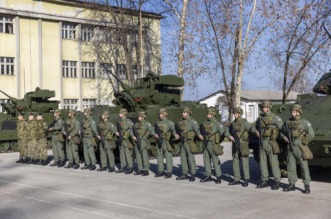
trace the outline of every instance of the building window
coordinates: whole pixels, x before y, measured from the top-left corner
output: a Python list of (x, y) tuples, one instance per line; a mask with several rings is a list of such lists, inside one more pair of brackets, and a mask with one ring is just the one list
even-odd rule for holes
[(9, 17), (0, 16), (0, 33), (4, 33), (13, 34), (13, 19)]
[(4, 111), (2, 105), (3, 104), (7, 102), (9, 100), (7, 99), (0, 99), (0, 113), (3, 113)]
[(132, 68), (132, 73), (133, 77), (135, 80), (138, 79), (137, 65), (133, 65)]
[(76, 78), (77, 76), (77, 62), (75, 61), (63, 61), (63, 77), (69, 77)]
[(112, 64), (108, 63), (102, 63), (101, 62), (99, 71), (100, 75), (100, 78), (109, 78), (110, 74), (111, 76), (112, 70)]
[(0, 57), (0, 75), (14, 75), (14, 58), (4, 57)]
[(72, 39), (70, 40), (76, 39), (76, 25), (74, 24), (67, 23), (63, 23), (62, 26), (62, 38), (65, 39)]
[(64, 99), (63, 102), (63, 109), (75, 109), (77, 108), (77, 104), (78, 100), (76, 99)]
[(96, 99), (83, 99), (83, 109), (88, 108), (93, 108), (96, 104)]
[(92, 40), (93, 36), (93, 28), (86, 26), (82, 26), (81, 31), (81, 40), (84, 41), (88, 41), (88, 42)]
[(95, 63), (91, 62), (82, 62), (82, 78), (95, 78)]
[(117, 67), (117, 71), (119, 79), (123, 80), (127, 80), (126, 66), (123, 64), (118, 64)]

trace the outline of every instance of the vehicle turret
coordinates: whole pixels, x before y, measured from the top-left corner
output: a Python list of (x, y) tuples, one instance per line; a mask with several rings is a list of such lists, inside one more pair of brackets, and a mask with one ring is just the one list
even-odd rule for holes
[(331, 70), (329, 70), (329, 72), (324, 74), (315, 85), (313, 88), (313, 92), (315, 93), (322, 94), (330, 95), (331, 93)]

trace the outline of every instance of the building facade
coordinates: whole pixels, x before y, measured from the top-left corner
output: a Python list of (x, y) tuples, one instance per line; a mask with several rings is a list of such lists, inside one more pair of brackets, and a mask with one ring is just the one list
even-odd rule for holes
[[(110, 104), (113, 89), (110, 82), (113, 78), (109, 75), (110, 71), (124, 81), (130, 79), (144, 76), (144, 70), (150, 70), (157, 74), (161, 74), (160, 20), (161, 16), (154, 13), (142, 12), (142, 17), (144, 40), (142, 44), (144, 61), (141, 73), (137, 74), (135, 67), (138, 63), (134, 57), (137, 53), (132, 50), (132, 56), (131, 71), (127, 71), (127, 61), (119, 56), (123, 48), (114, 49), (113, 45), (118, 45), (117, 41), (111, 42), (105, 41), (103, 45), (110, 53), (117, 54), (107, 58), (103, 58), (93, 45), (104, 37), (106, 31), (113, 27), (117, 30), (109, 12), (103, 11), (102, 18), (109, 17), (106, 21), (100, 21), (93, 15), (97, 14), (96, 7), (80, 1), (46, 0), (1, 0), (0, 6), (0, 88), (7, 94), (16, 98), (22, 98), (26, 92), (33, 91), (37, 88), (55, 90), (56, 95), (55, 99), (61, 101), (60, 108), (74, 108), (81, 110), (86, 107), (92, 107), (96, 104)], [(124, 28), (130, 27), (134, 33), (138, 32), (139, 27), (131, 24)], [(137, 17), (136, 13), (128, 11), (123, 15)], [(8, 98), (0, 93), (0, 102), (5, 102)], [(119, 13), (114, 9), (114, 13)]]

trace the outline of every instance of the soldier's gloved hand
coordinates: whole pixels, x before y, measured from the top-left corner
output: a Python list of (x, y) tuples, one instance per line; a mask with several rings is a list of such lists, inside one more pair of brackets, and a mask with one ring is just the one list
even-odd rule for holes
[(156, 134), (153, 136), (157, 139), (159, 139), (159, 136)]
[(72, 139), (71, 138), (70, 134), (68, 137), (68, 140)]
[(132, 137), (134, 141), (137, 141), (137, 138), (134, 136)]
[(119, 132), (114, 133), (118, 136), (119, 136)]
[(289, 143), (289, 141), (287, 137), (285, 135), (283, 138), (286, 143)]
[(233, 136), (231, 136), (229, 137), (230, 141), (235, 142), (235, 140)]
[(256, 132), (256, 136), (259, 138), (261, 138), (259, 132)]
[(175, 138), (176, 140), (180, 139), (180, 136), (177, 134), (175, 134)]
[(200, 135), (198, 136), (201, 141), (205, 140), (204, 139), (202, 135)]
[(99, 135), (97, 136), (99, 140), (101, 140), (101, 136)]

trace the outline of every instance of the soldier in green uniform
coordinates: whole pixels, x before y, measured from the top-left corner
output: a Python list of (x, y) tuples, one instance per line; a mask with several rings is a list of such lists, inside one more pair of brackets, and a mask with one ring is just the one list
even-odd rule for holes
[(107, 158), (109, 162), (109, 168), (108, 172), (114, 172), (115, 170), (115, 159), (113, 150), (117, 147), (116, 146), (114, 139), (114, 135), (116, 134), (116, 129), (115, 125), (111, 122), (109, 120), (109, 111), (104, 111), (102, 115), (102, 120), (99, 125), (99, 129), (98, 138), (103, 142), (100, 142), (100, 157), (101, 167), (96, 171), (107, 171)]
[(302, 109), (300, 105), (294, 104), (290, 109), (292, 117), (286, 121), (282, 129), (281, 135), (284, 140), (289, 144), (291, 139), (293, 148), (289, 145), (287, 152), (288, 155), (287, 160), (287, 169), (288, 175), (289, 185), (285, 191), (295, 191), (295, 182), (298, 180), (296, 166), (298, 162), (301, 169), (302, 177), (305, 188), (304, 193), (309, 195), (310, 191), (310, 187), (309, 185), (311, 180), (309, 170), (308, 163), (308, 159), (312, 159), (312, 154), (307, 144), (314, 138), (314, 132), (310, 122), (302, 118), (301, 117), (302, 113)]
[[(138, 167), (138, 171), (134, 173), (136, 174), (134, 175), (140, 175), (145, 176), (149, 175), (150, 164), (149, 162), (148, 147), (150, 147), (150, 142), (149, 144), (148, 137), (151, 135), (155, 136), (155, 133), (152, 126), (150, 122), (146, 120), (146, 113), (142, 111), (138, 113), (138, 121), (134, 126), (134, 134), (133, 138), (136, 143), (135, 146), (135, 153)], [(140, 141), (138, 144), (138, 136)]]
[(215, 169), (216, 177), (216, 183), (219, 184), (221, 183), (221, 174), (222, 176), (221, 168), (221, 164), (220, 160), (217, 155), (223, 155), (223, 149), (221, 145), (221, 139), (225, 137), (229, 137), (228, 130), (221, 125), (214, 117), (216, 113), (215, 109), (209, 108), (207, 115), (207, 120), (201, 124), (201, 132), (204, 138), (204, 145), (205, 147), (203, 153), (204, 164), (206, 177), (199, 182), (205, 182), (212, 181), (212, 176), (211, 178), (212, 173), (211, 160)]
[(63, 131), (66, 138), (66, 143), (67, 141), (66, 148), (66, 152), (67, 158), (69, 162), (64, 168), (68, 168), (66, 169), (72, 168), (77, 169), (80, 167), (79, 162), (78, 146), (80, 143), (79, 135), (80, 125), (79, 121), (76, 119), (75, 114), (76, 116), (76, 111), (72, 109), (71, 108), (68, 112), (68, 118), (64, 127)]
[(279, 147), (276, 140), (278, 138), (280, 129), (282, 128), (283, 123), (280, 117), (275, 115), (271, 112), (272, 106), (271, 101), (263, 101), (260, 106), (262, 112), (255, 123), (255, 126), (257, 130), (256, 135), (260, 138), (259, 155), (259, 160), (261, 175), (261, 183), (256, 188), (263, 188), (268, 187), (268, 182), (269, 178), (268, 171), (268, 162), (269, 162), (275, 182), (275, 183), (272, 187), (273, 190), (278, 190), (280, 186), (281, 175), (280, 170), (278, 158), (278, 154), (280, 153)]
[(80, 169), (87, 170), (85, 169), (94, 170), (96, 169), (95, 163), (96, 165), (96, 159), (94, 147), (98, 146), (96, 145), (95, 136), (98, 136), (97, 131), (97, 127), (95, 122), (91, 116), (91, 112), (92, 113), (90, 108), (85, 108), (84, 111), (84, 115), (85, 117), (83, 123), (82, 135), (83, 137), (83, 148), (84, 152), (85, 166)]
[[(120, 162), (121, 168), (118, 170), (114, 172), (119, 173), (121, 173), (126, 172), (124, 173), (129, 174), (133, 173), (133, 159), (132, 155), (133, 153), (132, 151), (134, 147), (133, 146), (130, 141), (129, 137), (131, 136), (132, 138), (133, 134), (132, 130), (133, 124), (131, 120), (126, 118), (126, 116), (128, 112), (125, 108), (122, 108), (119, 113), (120, 120), (117, 124), (117, 131), (116, 133), (119, 137), (121, 142), (119, 143), (120, 155)], [(125, 170), (126, 166), (128, 168)]]
[[(158, 171), (155, 175), (155, 177), (160, 177), (164, 175), (165, 175), (165, 178), (170, 178), (172, 177), (173, 167), (173, 155), (174, 149), (170, 142), (172, 136), (175, 136), (176, 139), (179, 139), (179, 137), (175, 130), (175, 124), (171, 121), (167, 119), (168, 114), (166, 109), (160, 109), (159, 114), (159, 116), (160, 120), (156, 122), (155, 126), (155, 130), (157, 129), (161, 132), (157, 134), (155, 134), (155, 138), (159, 141), (163, 141), (156, 144), (157, 154)], [(164, 174), (164, 164), (163, 160), (165, 156), (166, 160), (166, 174)]]
[(28, 119), (27, 130), (27, 137), (28, 141), (27, 145), (28, 147), (28, 151), (29, 161), (27, 162), (28, 164), (35, 163), (37, 158), (36, 155), (37, 139), (37, 123), (35, 119), (35, 114), (33, 113), (29, 113)]
[(19, 155), (19, 160), (16, 161), (16, 163), (25, 163), (28, 156), (27, 155), (27, 122), (26, 122), (24, 117), (24, 113), (20, 112), (19, 114), (18, 112), (17, 130), (18, 143)]
[(61, 117), (61, 113), (60, 110), (54, 110), (54, 119), (55, 121), (54, 126), (49, 128), (50, 133), (51, 131), (52, 137), (52, 149), (53, 153), (54, 163), (49, 166), (55, 166), (62, 167), (65, 165), (64, 156), (63, 146), (64, 140), (62, 131), (64, 123), (64, 121)]
[(43, 118), (42, 113), (38, 113), (36, 114), (37, 118), (37, 143), (36, 152), (38, 160), (39, 161), (35, 164), (45, 166), (47, 163), (48, 154), (47, 153), (47, 141), (45, 132), (47, 129), (47, 125)]
[(230, 140), (233, 142), (232, 147), (233, 166), (234, 180), (228, 184), (231, 185), (236, 185), (241, 184), (240, 181), (241, 177), (240, 172), (240, 159), (242, 162), (244, 177), (244, 181), (242, 185), (243, 187), (247, 187), (249, 182), (250, 177), (249, 162), (249, 157), (250, 153), (248, 144), (249, 138), (249, 132), (257, 133), (253, 125), (249, 123), (246, 119), (242, 118), (243, 110), (239, 107), (235, 107), (233, 112), (235, 120), (230, 124)]
[(189, 168), (190, 166), (190, 171), (191, 175), (190, 180), (191, 182), (195, 181), (196, 167), (196, 163), (195, 159), (194, 154), (199, 152), (199, 147), (195, 144), (194, 139), (197, 135), (200, 140), (204, 140), (200, 132), (198, 123), (191, 116), (192, 113), (190, 108), (186, 106), (183, 110), (182, 115), (182, 121), (179, 122), (178, 125), (180, 127), (182, 139), (181, 142), (181, 152), (180, 159), (181, 161), (182, 175), (176, 178), (176, 180), (182, 180), (189, 179), (187, 173), (188, 175)]

